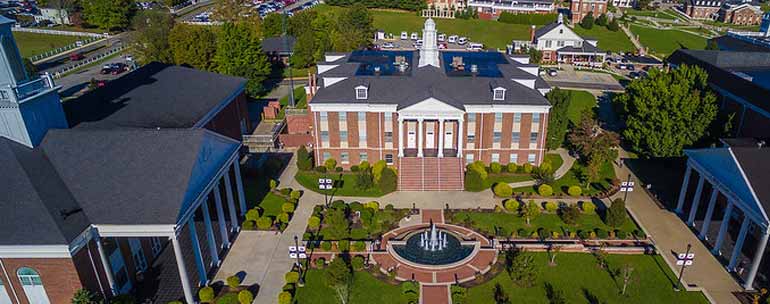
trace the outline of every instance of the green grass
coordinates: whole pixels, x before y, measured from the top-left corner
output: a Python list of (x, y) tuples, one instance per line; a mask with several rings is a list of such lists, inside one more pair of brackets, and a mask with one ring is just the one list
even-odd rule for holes
[(653, 10), (644, 10), (630, 9), (626, 9), (625, 11), (624, 9), (624, 14), (631, 16), (639, 16), (652, 17), (664, 19), (669, 19), (671, 20), (676, 19), (675, 17), (666, 12), (659, 11)]
[(288, 202), (287, 200), (280, 196), (274, 193), (270, 192), (263, 199), (259, 204), (263, 211), (263, 216), (267, 216), (276, 217), (283, 213), (281, 208), (284, 203)]
[[(358, 189), (355, 187), (357, 175), (349, 172), (339, 173), (328, 173), (324, 174), (313, 171), (300, 171), (295, 175), (295, 179), (304, 187), (318, 193), (324, 194), (324, 193), (336, 196), (378, 197), (382, 196), (385, 194), (379, 189), (375, 187), (364, 190)], [(318, 190), (318, 178), (332, 178), (335, 182), (335, 189), (331, 190)]]
[(598, 48), (605, 51), (621, 52), (631, 51), (635, 50), (635, 47), (621, 29), (615, 32), (609, 30), (605, 27), (595, 25), (589, 30), (585, 29), (578, 25), (576, 25), (573, 30), (579, 35), (585, 38), (593, 38), (598, 40)]
[[(388, 284), (379, 280), (366, 271), (354, 272), (353, 280), (350, 289), (349, 299), (348, 303), (384, 304), (391, 303), (400, 303), (401, 297), (400, 286)], [(305, 286), (298, 289), (295, 296), (296, 300), (295, 303), (310, 304), (336, 304), (340, 303), (335, 291), (326, 285), (323, 270), (312, 269), (307, 272), (305, 278), (306, 282)]]
[(19, 48), (20, 52), (23, 57), (28, 57), (44, 53), (47, 51), (72, 44), (79, 40), (83, 40), (86, 38), (74, 36), (54, 35), (25, 32), (12, 32)]
[[(611, 162), (607, 162), (600, 167), (600, 181), (591, 184), (590, 188), (587, 191), (584, 187), (583, 192), (584, 195), (594, 195), (604, 190), (609, 189), (612, 179), (616, 178), (614, 168)], [(582, 185), (577, 177), (576, 173), (584, 167), (580, 163), (576, 162), (571, 169), (561, 178), (556, 180), (553, 184), (554, 195), (566, 195), (569, 186), (578, 185)], [(536, 188), (532, 186), (517, 188), (513, 189), (514, 192), (537, 193)]]
[[(294, 89), (295, 107), (298, 108), (307, 108), (307, 102), (306, 98), (307, 98), (304, 87), (300, 86)], [(285, 96), (279, 100), (279, 102), (282, 107), (282, 113), (283, 111), (283, 107), (287, 106), (289, 103), (288, 98), (289, 100), (289, 95)]]
[(690, 49), (705, 49), (707, 39), (699, 36), (677, 30), (661, 30), (631, 25), (630, 30), (635, 34), (639, 36), (640, 41), (644, 46), (649, 47), (651, 52), (660, 56), (665, 57), (671, 54), (677, 49), (684, 47)]
[[(484, 182), (484, 188), (478, 192), (486, 190), (491, 188), (494, 184), (499, 183), (513, 183), (533, 180), (534, 179), (531, 174), (521, 173), (516, 173), (512, 174), (506, 173), (493, 173), (489, 172), (487, 178)], [(559, 154), (546, 154), (545, 161), (550, 161), (552, 166), (553, 170), (557, 170), (563, 162), (563, 160)]]
[(568, 90), (571, 95), (569, 106), (567, 112), (569, 119), (573, 124), (578, 124), (580, 120), (581, 113), (586, 110), (591, 110), (597, 106), (596, 97), (590, 93), (586, 91), (578, 90)]
[(682, 304), (709, 303), (701, 292), (673, 291), (672, 286), (677, 279), (660, 256), (640, 255), (609, 255), (608, 262), (610, 269), (619, 270), (625, 265), (633, 266), (632, 281), (629, 285), (625, 296), (620, 294), (623, 283), (621, 276), (611, 276), (609, 272), (598, 267), (593, 256), (579, 253), (559, 253), (556, 257), (557, 266), (548, 266), (548, 255), (544, 253), (533, 253), (538, 270), (537, 280), (532, 288), (517, 287), (506, 272), (502, 272), (491, 280), (468, 290), (468, 299), (473, 299), (472, 303), (485, 304), (494, 304), (494, 286), (499, 284), (511, 299), (516, 303), (549, 303), (545, 289), (545, 283), (551, 284), (564, 295), (567, 303), (621, 303), (626, 304), (649, 303), (677, 303)]
[[(526, 225), (526, 219), (515, 214), (511, 213), (479, 212), (477, 211), (459, 211), (448, 217), (450, 222), (462, 225), (467, 217), (471, 220), (471, 225), (474, 229), (483, 233), (505, 237), (510, 236), (512, 232), (516, 232), (520, 229), (525, 229), (528, 234), (520, 237), (526, 237), (541, 228), (545, 228), (551, 231), (557, 232), (562, 235), (566, 235), (570, 232), (587, 231), (593, 231), (596, 229), (601, 229), (605, 231), (619, 230), (624, 232), (630, 237), (631, 233), (641, 229), (629, 218), (623, 226), (615, 228), (609, 226), (604, 223), (599, 215), (595, 214), (582, 214), (575, 225), (568, 225), (564, 223), (558, 215), (544, 213), (539, 215), (531, 220), (530, 225)], [(540, 200), (535, 202), (542, 203)]]

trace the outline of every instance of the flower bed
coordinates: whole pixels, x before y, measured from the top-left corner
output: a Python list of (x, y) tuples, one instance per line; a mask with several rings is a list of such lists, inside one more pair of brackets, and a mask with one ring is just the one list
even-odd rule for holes
[(320, 206), (316, 206), (310, 219), (303, 239), (319, 246), (326, 251), (333, 250), (348, 251), (360, 241), (377, 239), (385, 232), (397, 227), (399, 221), (409, 213), (410, 209), (395, 209), (391, 204), (380, 209), (379, 202), (373, 201), (363, 204), (356, 202), (347, 203), (341, 200), (336, 200), (327, 208)]

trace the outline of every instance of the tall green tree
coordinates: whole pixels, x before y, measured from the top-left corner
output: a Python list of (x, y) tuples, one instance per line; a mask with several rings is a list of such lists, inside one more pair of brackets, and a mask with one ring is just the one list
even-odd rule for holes
[(155, 61), (166, 63), (174, 63), (173, 56), (169, 43), (169, 36), (174, 26), (174, 20), (167, 10), (163, 9), (154, 9), (140, 11), (132, 20), (132, 28), (135, 30), (130, 33), (130, 39), (132, 47), (136, 52), (140, 62), (147, 63)]
[(374, 32), (373, 23), (373, 18), (366, 7), (360, 4), (356, 4), (349, 9), (341, 12), (337, 17), (337, 27), (332, 39), (335, 51), (345, 52), (365, 47), (369, 45)]
[(579, 25), (585, 29), (591, 29), (595, 22), (595, 19), (592, 12), (589, 12), (588, 14), (584, 16)]
[(623, 225), (626, 221), (628, 217), (625, 206), (625, 201), (621, 198), (616, 198), (611, 204), (607, 211), (606, 216), (606, 222), (608, 226), (615, 227), (619, 227)]
[(271, 67), (266, 55), (262, 52), (261, 43), (256, 26), (250, 22), (239, 22), (237, 23), (227, 23), (223, 24), (218, 37), (217, 50), (214, 59), (218, 71), (224, 74), (243, 77), (248, 79), (246, 90), (249, 95), (253, 96), (257, 96), (265, 92), (263, 84), (271, 72)]
[(625, 119), (626, 129), (622, 132), (633, 150), (643, 157), (667, 157), (680, 156), (684, 148), (699, 140), (717, 115), (716, 97), (707, 84), (708, 75), (701, 67), (683, 65), (667, 73), (656, 69), (651, 70), (648, 77), (634, 81), (626, 88), (626, 93), (617, 96), (615, 100), (622, 109), (621, 116)]
[(262, 33), (265, 38), (271, 37), (275, 37), (279, 36), (283, 34), (283, 21), (284, 15), (279, 13), (271, 13), (266, 15), (262, 22)]
[(83, 8), (82, 13), (84, 18), (87, 23), (98, 27), (105, 30), (126, 29), (130, 23), (130, 18), (135, 9), (134, 1), (130, 0), (85, 0), (81, 2)]
[(349, 287), (353, 278), (350, 266), (345, 262), (343, 257), (338, 257), (332, 260), (332, 261), (326, 269), (325, 274), (325, 283), (335, 291), (341, 303), (348, 303)]
[(606, 26), (608, 23), (608, 18), (606, 14), (604, 13), (603, 13), (595, 20), (595, 24), (601, 26)]
[(314, 56), (316, 48), (316, 39), (313, 31), (305, 31), (302, 35), (297, 38), (294, 48), (293, 53), (290, 59), (293, 66), (300, 68), (306, 67), (314, 63)]
[(568, 130), (569, 121), (568, 114), (567, 116), (571, 96), (570, 92), (556, 87), (546, 94), (546, 98), (551, 102), (551, 107), (549, 115), (547, 140), (546, 144), (548, 149), (558, 149), (564, 141)]
[(216, 36), (213, 30), (207, 26), (199, 26), (180, 23), (175, 25), (169, 35), (169, 44), (174, 63), (180, 65), (188, 65), (195, 68), (203, 70), (215, 70), (214, 58), (217, 50)]

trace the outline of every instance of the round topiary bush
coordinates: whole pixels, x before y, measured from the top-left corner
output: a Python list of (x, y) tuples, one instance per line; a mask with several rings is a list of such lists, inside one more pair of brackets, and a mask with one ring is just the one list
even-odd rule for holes
[(493, 190), (494, 194), (499, 197), (509, 197), (513, 194), (513, 190), (509, 184), (505, 183), (498, 183), (494, 185)]
[(542, 196), (549, 196), (553, 195), (553, 189), (550, 185), (544, 184), (543, 184), (538, 187), (538, 193)]
[(610, 236), (609, 235), (607, 231), (603, 229), (598, 229), (598, 227), (595, 231), (596, 237), (600, 239), (606, 239)]
[(320, 223), (321, 221), (319, 217), (315, 216), (311, 216), (308, 221), (308, 228), (314, 230), (319, 228), (320, 227)]
[(506, 166), (506, 171), (510, 173), (516, 173), (518, 171), (518, 167), (516, 163), (508, 163)]
[(249, 291), (247, 290), (243, 290), (238, 293), (238, 299), (240, 304), (250, 304), (253, 302), (254, 298), (253, 294)]
[(581, 203), (581, 208), (584, 213), (590, 214), (594, 214), (596, 211), (596, 206), (593, 202), (587, 201), (585, 201)]
[(292, 189), (290, 188), (283, 188), (279, 190), (279, 191), (282, 195), (287, 196), (291, 193)]
[(256, 221), (260, 216), (260, 211), (256, 208), (254, 208), (247, 211), (245, 216), (246, 220)]
[(517, 236), (521, 238), (525, 238), (529, 236), (530, 232), (523, 228), (521, 228), (517, 230)]
[(507, 199), (503, 201), (503, 202), (505, 209), (510, 212), (514, 212), (518, 211), (520, 205), (518, 201), (515, 199)]
[(199, 298), (202, 303), (211, 303), (214, 299), (215, 296), (213, 288), (209, 286), (208, 286), (201, 288), (198, 292), (198, 294)]
[(287, 283), (282, 287), (282, 291), (285, 291), (293, 294), (296, 288), (296, 284), (292, 283)]
[(253, 220), (247, 220), (243, 222), (242, 229), (245, 230), (256, 230), (256, 222)]
[(293, 284), (298, 282), (299, 278), (299, 273), (294, 271), (290, 271), (285, 274), (285, 279), (286, 283), (290, 283)]
[(581, 195), (582, 193), (582, 188), (578, 186), (570, 186), (568, 189), (568, 193), (570, 196), (577, 197)]
[(371, 209), (375, 210), (379, 210), (379, 202), (375, 201), (370, 201), (365, 204), (365, 207)]
[(363, 257), (358, 255), (356, 256), (354, 256), (351, 260), (351, 266), (355, 271), (359, 271), (363, 269), (364, 269), (364, 263), (365, 261)]
[(263, 216), (256, 220), (256, 225), (259, 230), (268, 230), (272, 224), (272, 222), (273, 222), (271, 218), (267, 216)]
[(281, 206), (282, 211), (286, 213), (293, 213), (295, 209), (295, 205), (293, 203), (287, 202), (285, 204), (284, 202)]
[(292, 302), (292, 297), (291, 293), (284, 291), (285, 292), (281, 292), (278, 297), (278, 303), (281, 304), (291, 304)]
[(352, 247), (353, 251), (358, 252), (362, 252), (366, 250), (366, 243), (363, 241), (357, 241), (353, 243)]
[(500, 163), (496, 162), (492, 162), (490, 165), (490, 171), (493, 173), (500, 173), (502, 170), (502, 166)]
[(534, 168), (530, 163), (526, 163), (522, 166), (522, 170), (520, 170), (524, 173), (529, 174), (533, 172)]
[(290, 220), (290, 214), (288, 213), (283, 213), (279, 215), (277, 219), (279, 223), (283, 223), (281, 224), (288, 223)]
[[(230, 292), (223, 295), (222, 295), (216, 300), (216, 304), (239, 304), (238, 294), (234, 292)], [(115, 302), (110, 302), (113, 303)], [(135, 302), (130, 302), (133, 303)]]
[(559, 206), (557, 202), (553, 201), (549, 201), (545, 203), (545, 210), (551, 213), (555, 213), (559, 208)]
[(290, 194), (290, 198), (293, 200), (298, 200), (301, 196), (302, 193), (298, 190), (292, 190)]
[(325, 259), (323, 258), (319, 258), (315, 260), (315, 264), (317, 268), (322, 269), (320, 268), (324, 268), (325, 264)]
[(323, 166), (317, 166), (319, 167), (315, 167), (315, 171), (321, 173), (325, 173), (327, 172), (327, 168)]
[(236, 288), (240, 286), (240, 278), (234, 275), (226, 278), (226, 284), (231, 288)]
[(322, 250), (326, 251), (330, 251), (332, 247), (332, 245), (330, 241), (323, 241), (320, 246)]
[(341, 167), (336, 167), (335, 170), (335, 172), (342, 172), (344, 169)]
[(344, 252), (348, 252), (350, 249), (350, 241), (348, 240), (339, 240), (337, 246), (338, 244), (338, 247), (339, 251)]

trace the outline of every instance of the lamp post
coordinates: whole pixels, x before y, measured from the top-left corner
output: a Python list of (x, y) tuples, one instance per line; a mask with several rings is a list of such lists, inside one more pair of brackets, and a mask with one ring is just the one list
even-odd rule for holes
[(298, 236), (296, 235), (294, 236), (295, 244), (295, 248), (297, 248), (298, 253), (297, 251), (296, 259), (297, 259), (296, 263), (298, 270), (299, 275), (298, 286), (302, 287), (303, 285), (304, 287), (304, 282), (302, 270), (302, 265), (300, 261), (300, 253), (298, 241)]
[[(319, 190), (332, 190), (333, 188), (333, 182), (331, 179), (327, 178), (319, 178), (318, 180), (318, 184)], [(328, 191), (323, 191), (325, 199), (325, 207), (329, 208), (328, 195)]]
[(692, 265), (694, 261), (694, 253), (690, 253), (692, 245), (688, 243), (686, 251), (684, 254), (678, 254), (676, 264), (681, 266), (676, 285), (674, 289), (678, 292), (683, 287), (682, 280), (683, 274), (686, 266)]
[(627, 203), (627, 201), (628, 193), (633, 191), (634, 187), (634, 181), (633, 183), (631, 174), (628, 174), (627, 180), (626, 182), (622, 182), (621, 185), (620, 192), (624, 192), (624, 196), (623, 201)]

